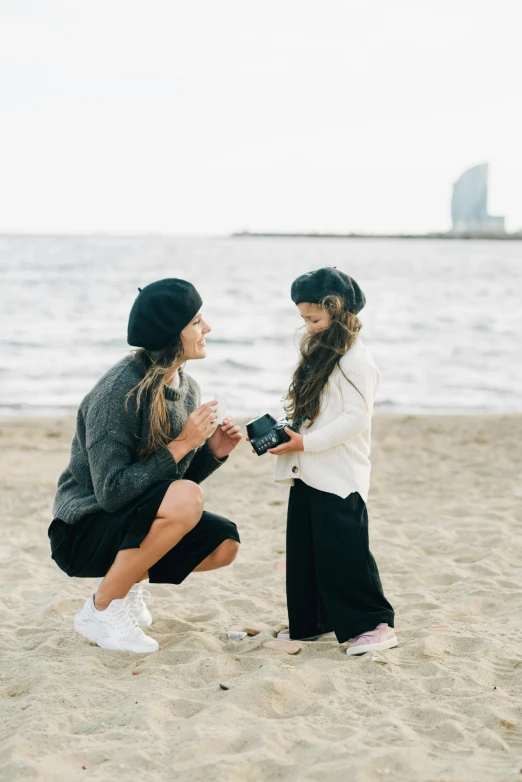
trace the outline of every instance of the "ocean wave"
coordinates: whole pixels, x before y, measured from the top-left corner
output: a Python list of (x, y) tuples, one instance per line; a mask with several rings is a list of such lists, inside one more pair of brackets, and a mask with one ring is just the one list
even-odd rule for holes
[(253, 340), (243, 340), (235, 338), (228, 339), (226, 338), (214, 338), (208, 337), (207, 341), (210, 346), (215, 344), (218, 345), (229, 345), (248, 346), (252, 346), (257, 343)]
[[(0, 270), (1, 372), (0, 408), (17, 411), (72, 410), (106, 370), (129, 350), (125, 340), (128, 312), (143, 276), (141, 262), (144, 256), (154, 259), (147, 272), (155, 279), (172, 275), (172, 258), (179, 250), (210, 306), (215, 297), (215, 331), (208, 335), (208, 361), (191, 363), (188, 370), (206, 388), (227, 396), (231, 414), (278, 408), (298, 356), (297, 344), (303, 331), (297, 314), (287, 295), (293, 278), (318, 266), (317, 249), (322, 249), (320, 262), (350, 272), (360, 283), (368, 300), (361, 317), (364, 327), (362, 335), (381, 371), (381, 388), (376, 403), (376, 411), (522, 410), (522, 365), (516, 351), (522, 340), (518, 298), (522, 268), (507, 244), (495, 248), (495, 264), (483, 256), (480, 244), (453, 242), (442, 249), (435, 243), (426, 244), (420, 257), (417, 243), (380, 240), (349, 244), (348, 240), (321, 244), (307, 239), (241, 242), (153, 237), (0, 237)], [(484, 291), (488, 293), (488, 315), (484, 319)]]
[(263, 368), (256, 365), (249, 364), (245, 362), (239, 361), (232, 359), (227, 359), (220, 361), (218, 366), (222, 366), (227, 368), (236, 369), (246, 372), (253, 373), (258, 373), (263, 371)]

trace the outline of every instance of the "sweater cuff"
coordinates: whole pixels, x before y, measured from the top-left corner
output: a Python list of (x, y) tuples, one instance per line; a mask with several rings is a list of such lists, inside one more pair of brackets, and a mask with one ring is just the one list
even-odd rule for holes
[(201, 448), (201, 455), (207, 467), (211, 469), (212, 472), (227, 461), (229, 457), (228, 455), (221, 459), (214, 455), (208, 444), (208, 439)]
[(206, 449), (207, 447), (208, 453), (208, 457), (217, 465), (215, 466), (219, 466), (223, 464), (229, 459), (229, 455), (227, 455), (221, 459), (220, 459), (213, 453), (209, 447), (205, 444)]
[(316, 435), (321, 431), (319, 430), (315, 433), (309, 434), (307, 435), (303, 435), (303, 451), (311, 453), (320, 451), (324, 450), (324, 446), (322, 442), (316, 437), (314, 439), (314, 434)]
[(219, 468), (223, 464), (227, 461), (228, 456), (221, 460), (214, 455), (208, 446), (206, 441), (197, 451), (184, 476), (187, 479), (199, 483), (203, 481)]
[(178, 475), (178, 466), (172, 454), (168, 448), (165, 447), (155, 453), (153, 458), (155, 459), (162, 477), (169, 478), (176, 478)]

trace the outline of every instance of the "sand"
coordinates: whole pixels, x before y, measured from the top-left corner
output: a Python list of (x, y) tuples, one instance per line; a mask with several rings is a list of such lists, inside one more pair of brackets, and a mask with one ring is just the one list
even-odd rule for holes
[[(72, 618), (94, 586), (92, 580), (68, 579), (49, 558), (47, 531), (56, 477), (67, 461), (73, 423), (70, 419), (4, 419), (0, 424), (0, 477), (3, 538), (1, 577), (1, 715), (0, 774), (1, 780), (222, 780), (228, 782), (280, 780), (440, 782), (490, 782), (522, 779), (522, 534), (522, 415), (449, 417), (383, 416), (375, 418), (372, 492), (369, 501), (371, 543), (387, 595), (396, 610), (399, 647), (372, 657), (348, 658), (333, 636), (306, 644), (294, 657), (263, 647), (285, 623), (284, 570), (286, 488), (272, 483), (272, 457), (254, 457), (244, 443), (224, 468), (205, 483), (207, 507), (237, 521), (243, 542), (238, 560), (226, 570), (191, 575), (181, 587), (151, 585), (152, 634), (162, 647), (157, 654), (141, 656), (100, 650), (73, 631)], [(227, 639), (226, 631), (252, 625), (263, 629), (259, 635), (235, 641)]]

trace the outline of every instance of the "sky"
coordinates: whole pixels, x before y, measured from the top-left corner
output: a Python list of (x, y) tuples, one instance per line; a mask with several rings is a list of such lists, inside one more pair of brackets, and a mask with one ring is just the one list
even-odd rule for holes
[(522, 114), (520, 98), (522, 4), (513, 0), (363, 0), (298, 0), (265, 0), (261, 3), (233, 0), (0, 0), (0, 232), (225, 234), (235, 231), (423, 232), (449, 229), (452, 184), (469, 165), (490, 162), (490, 214), (505, 214), (507, 230), (522, 230)]

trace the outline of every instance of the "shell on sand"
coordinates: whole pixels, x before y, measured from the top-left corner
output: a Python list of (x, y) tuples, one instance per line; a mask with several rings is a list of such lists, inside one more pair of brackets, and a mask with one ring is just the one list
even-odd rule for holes
[(278, 640), (274, 640), (272, 641), (268, 641), (263, 644), (264, 647), (275, 651), (280, 651), (289, 654), (295, 654), (299, 652), (302, 648), (302, 644), (296, 641)]
[(247, 632), (243, 631), (233, 631), (233, 630), (227, 632), (227, 637), (231, 640), (240, 640), (244, 639), (247, 635)]

